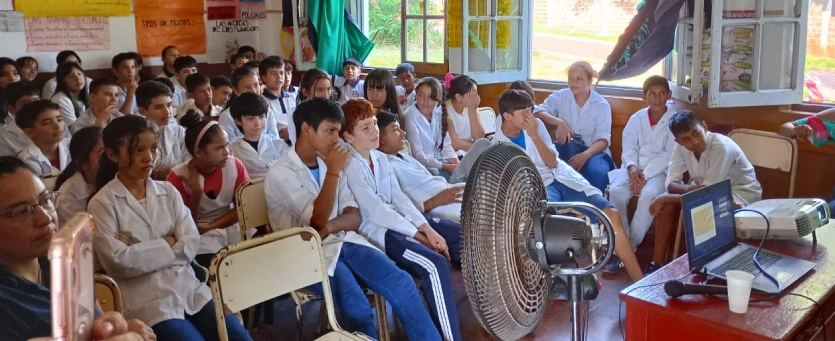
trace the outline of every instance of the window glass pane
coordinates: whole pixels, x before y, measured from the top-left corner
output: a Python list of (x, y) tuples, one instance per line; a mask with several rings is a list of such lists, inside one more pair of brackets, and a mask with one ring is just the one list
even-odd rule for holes
[[(764, 0), (764, 10), (763, 17), (796, 17), (796, 12), (797, 0)], [(814, 2), (822, 2), (820, 1), (813, 1)]]
[(497, 53), (497, 57), (496, 70), (521, 70), (521, 49), (519, 45), (521, 41), (522, 20), (501, 20), (497, 22), (497, 35), (496, 39)]
[[(721, 66), (720, 91), (726, 92), (737, 91), (749, 91), (753, 90), (752, 83), (753, 71), (756, 55), (754, 49), (755, 29), (755, 25), (744, 25), (742, 26), (727, 26), (722, 29), (723, 34), (721, 41)], [(765, 71), (767, 70), (764, 66), (761, 70)], [(779, 43), (774, 45), (779, 48)]]
[(835, 12), (835, 4), (830, 4), (829, 0), (811, 0), (809, 5), (804, 70), (804, 84), (803, 101), (818, 103), (835, 103), (835, 29), (831, 29), (835, 23), (833, 16)]
[(368, 1), (369, 29), (368, 36), (376, 45), (369, 56), (367, 63), (369, 66), (376, 67), (395, 68), (402, 60), (401, 53), (401, 0), (380, 0), (378, 1)]
[(424, 0), (402, 0), (406, 2), (406, 14), (409, 15), (423, 15), (424, 13), (424, 4), (425, 4)]
[(792, 55), (795, 48), (794, 34), (795, 27), (795, 23), (775, 23), (763, 25), (763, 37), (768, 37), (765, 44), (761, 44), (762, 53), (761, 68), (762, 71), (759, 78), (760, 89), (792, 89), (792, 80), (793, 60)]
[(432, 19), (427, 21), (427, 48), (428, 56), (427, 62), (432, 63), (444, 63), (445, 55), (445, 47), (444, 43), (445, 35), (445, 25), (443, 19)]
[[(587, 61), (599, 72), (614, 48), (618, 38), (624, 31), (637, 12), (635, 7), (640, 4), (641, 0), (595, 0), (534, 0), (534, 8), (531, 14), (533, 21), (531, 79), (566, 82), (567, 78), (567, 69), (575, 61)], [(601, 81), (599, 85), (610, 85), (634, 87), (640, 88), (644, 80), (650, 75), (663, 75), (663, 59), (642, 75), (612, 82)]]
[(461, 1), (468, 1), (468, 5), (469, 7), (468, 12), (470, 16), (483, 16), (492, 15), (493, 11), (492, 7), (493, 3), (498, 0), (458, 0)]
[(497, 12), (498, 16), (522, 16), (522, 5), (519, 0), (499, 0), (497, 4)]
[(424, 62), (423, 56), (424, 50), (424, 34), (423, 19), (407, 19), (406, 24), (407, 31), (406, 36), (406, 61)]
[(469, 71), (474, 72), (492, 71), (492, 57), (493, 34), (491, 31), (491, 20), (477, 20), (475, 21), (470, 21), (468, 26), (469, 44), (468, 50), (469, 60)]
[[(724, 1), (723, 14), (723, 18), (728, 19), (756, 18), (756, 0), (730, 0), (728, 1)], [(775, 0), (778, 1), (784, 1), (782, 0)]]
[(428, 2), (427, 6), (427, 15), (442, 15), (444, 14), (445, 2), (444, 0), (424, 0)]

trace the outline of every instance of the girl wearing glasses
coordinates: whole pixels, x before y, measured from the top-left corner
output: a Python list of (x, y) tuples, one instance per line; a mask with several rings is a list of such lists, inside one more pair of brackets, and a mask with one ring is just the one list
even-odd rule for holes
[[(218, 340), (218, 332), (215, 323), (215, 310), (209, 287), (198, 280), (190, 264), (199, 250), (200, 236), (191, 215), (174, 186), (169, 183), (151, 180), (158, 148), (156, 126), (142, 116), (125, 116), (113, 119), (104, 130), (102, 138), (105, 150), (100, 159), (96, 180), (98, 190), (89, 203), (88, 210), (96, 220), (94, 239), (97, 255), (107, 273), (118, 283), (122, 290), (126, 317), (138, 319), (151, 326), (159, 340)], [(235, 317), (230, 315), (226, 319), (230, 340), (252, 340)]]

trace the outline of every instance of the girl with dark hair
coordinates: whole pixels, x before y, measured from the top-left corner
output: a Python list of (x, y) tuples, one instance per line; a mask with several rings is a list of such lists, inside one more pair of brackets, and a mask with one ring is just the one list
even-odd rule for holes
[[(58, 53), (56, 57), (56, 65), (60, 65), (66, 62), (74, 62), (80, 65), (84, 65), (81, 59), (76, 52), (70, 50), (66, 50)], [(49, 99), (55, 94), (58, 82), (56, 77), (53, 77), (44, 84), (41, 95), (42, 98)], [(89, 87), (90, 82), (91, 84), (92, 79), (86, 77), (86, 82)]]
[(25, 56), (19, 58), (15, 61), (18, 67), (21, 79), (26, 81), (33, 82), (37, 77), (39, 69), (39, 65), (36, 59), (30, 56)]
[(238, 187), (250, 179), (242, 162), (230, 154), (228, 147), (229, 143), (227, 135), (215, 121), (206, 121), (197, 111), (189, 111), (180, 120), (180, 124), (186, 128), (185, 141), (186, 148), (193, 158), (172, 168), (166, 179), (178, 190), (190, 212), (200, 235), (200, 241), (195, 262), (208, 268), (214, 254), (222, 248), (241, 241), (241, 236), (237, 222), (238, 218), (234, 203)]
[(100, 158), (103, 151), (102, 134), (102, 129), (98, 127), (86, 127), (76, 132), (69, 143), (70, 163), (61, 173), (56, 180), (55, 187), (61, 194), (58, 199), (58, 207), (57, 212), (60, 227), (75, 213), (87, 211), (87, 206), (90, 196), (95, 190), (95, 180)]
[[(216, 326), (214, 305), (209, 287), (197, 278), (191, 265), (200, 243), (200, 236), (188, 209), (174, 186), (167, 182), (151, 180), (151, 175), (158, 148), (156, 126), (142, 116), (132, 115), (115, 118), (103, 131), (102, 138), (104, 149), (97, 174), (97, 192), (88, 204), (88, 210), (95, 219), (94, 241), (97, 255), (108, 275), (116, 281), (122, 291), (126, 318), (136, 318), (151, 326), (159, 340), (218, 340), (218, 330)], [(235, 317), (231, 314), (225, 318), (230, 340), (252, 340)]]
[(329, 98), (334, 100), (338, 100), (332, 97), (334, 93), (330, 75), (322, 69), (315, 68), (309, 70), (304, 73), (300, 81), (300, 90), (298, 96), (298, 103), (309, 98)]
[(72, 62), (66, 62), (58, 66), (56, 73), (57, 84), (56, 91), (50, 100), (59, 105), (62, 120), (68, 126), (72, 124), (90, 105), (88, 88), (82, 67), (78, 63)]
[(12, 83), (20, 82), (20, 76), (18, 67), (15, 61), (9, 58), (4, 57), (0, 57), (0, 114), (4, 119), (8, 114), (8, 109), (5, 102), (5, 97), (2, 90)]
[(366, 76), (363, 89), (365, 98), (378, 110), (385, 110), (394, 113), (398, 115), (398, 119), (402, 127), (405, 127), (403, 116), (398, 100), (398, 95), (392, 74), (387, 69), (374, 69)]
[(180, 50), (174, 45), (169, 45), (162, 50), (161, 57), (163, 64), (163, 71), (155, 77), (158, 78), (169, 78), (173, 77), (176, 73), (174, 69), (174, 62), (177, 58), (181, 56)]
[(447, 74), (443, 84), (446, 91), (445, 99), (441, 106), (442, 108), (442, 117), (447, 118), (451, 124), (448, 125), (452, 146), (455, 149), (459, 156), (463, 156), (472, 146), (474, 141), (485, 137), (485, 131), (480, 121), (478, 114), (478, 106), (480, 102), (480, 97), (477, 90), (477, 83), (471, 78), (465, 75), (454, 76), (451, 74)]
[(415, 87), (416, 99), (415, 104), (407, 109), (404, 115), (406, 137), (411, 147), (411, 155), (427, 168), (434, 175), (440, 175), (449, 180), (450, 175), (454, 172), (459, 161), (448, 132), (449, 126), (447, 117), (444, 116), (440, 105), (443, 101), (443, 93), (440, 81), (431, 77), (427, 77), (420, 80)]

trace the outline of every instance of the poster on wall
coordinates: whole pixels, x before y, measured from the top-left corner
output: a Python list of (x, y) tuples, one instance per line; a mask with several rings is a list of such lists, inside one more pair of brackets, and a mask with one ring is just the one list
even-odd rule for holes
[(111, 50), (110, 27), (109, 17), (50, 17), (48, 18), (25, 18), (25, 33), (27, 52), (57, 52), (65, 50), (85, 51), (98, 50)]
[(255, 20), (266, 19), (266, 4), (264, 0), (207, 0), (207, 16), (208, 20)]
[(28, 18), (37, 17), (52, 17), (75, 16), (85, 17), (94, 16), (110, 17), (111, 16), (131, 16), (131, 0), (14, 0), (14, 5), (16, 10), (24, 13), (24, 16)]
[(721, 69), (720, 91), (750, 91), (752, 88), (754, 37), (755, 29), (753, 25), (748, 25), (744, 26), (739, 26), (723, 27)]
[(23, 14), (19, 12), (5, 11), (0, 11), (0, 32), (24, 32), (24, 23)]
[(227, 63), (229, 58), (236, 53), (239, 47), (244, 45), (248, 45), (260, 52), (260, 28), (259, 21), (255, 20), (210, 20), (206, 26), (207, 44), (207, 49), (206, 54), (208, 63)]
[(163, 49), (169, 45), (176, 45), (183, 55), (206, 54), (206, 31), (203, 16), (203, 0), (180, 0), (176, 1), (164, 0), (143, 0), (136, 3), (135, 14), (135, 20), (137, 47), (138, 53), (144, 57), (160, 56)]
[(14, 9), (13, 0), (0, 0), (0, 11), (13, 11)]

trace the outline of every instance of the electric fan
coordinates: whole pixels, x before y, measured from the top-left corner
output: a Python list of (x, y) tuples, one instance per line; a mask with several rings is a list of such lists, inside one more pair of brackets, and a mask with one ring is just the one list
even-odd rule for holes
[[(563, 203), (547, 202), (546, 190), (535, 166), (522, 149), (513, 144), (498, 143), (485, 150), (478, 158), (468, 176), (464, 192), (462, 210), (462, 260), (463, 276), (470, 303), (480, 324), (492, 335), (502, 340), (516, 340), (530, 333), (536, 326), (544, 313), (552, 279), (556, 275), (566, 275), (568, 296), (571, 303), (572, 339), (579, 340), (583, 337), (579, 316), (579, 302), (596, 298), (597, 284), (592, 273), (602, 269), (612, 254), (613, 248), (607, 246), (602, 258), (596, 259), (596, 248), (615, 243), (611, 223), (601, 210), (584, 203)], [(604, 233), (597, 233), (596, 227), (583, 219), (561, 214), (577, 208), (595, 216)], [(593, 286), (592, 294), (584, 293), (583, 286)]]

